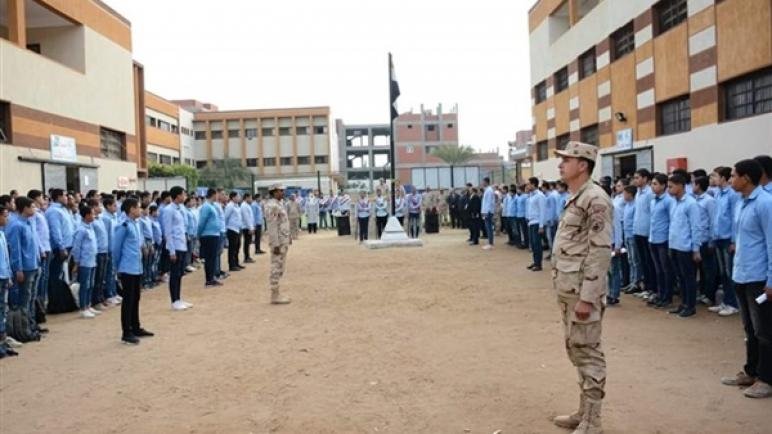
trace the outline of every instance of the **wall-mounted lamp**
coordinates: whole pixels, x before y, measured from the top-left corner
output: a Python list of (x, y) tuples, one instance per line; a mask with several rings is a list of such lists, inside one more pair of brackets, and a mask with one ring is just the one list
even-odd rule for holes
[(615, 114), (615, 118), (620, 122), (626, 122), (627, 120), (623, 112), (616, 112)]

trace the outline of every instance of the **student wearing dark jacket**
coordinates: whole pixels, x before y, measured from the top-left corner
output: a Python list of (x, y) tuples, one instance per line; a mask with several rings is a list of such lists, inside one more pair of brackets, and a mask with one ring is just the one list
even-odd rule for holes
[(470, 245), (479, 245), (480, 228), (482, 224), (481, 209), (481, 197), (479, 196), (477, 188), (472, 188), (467, 207), (467, 219), (470, 232)]

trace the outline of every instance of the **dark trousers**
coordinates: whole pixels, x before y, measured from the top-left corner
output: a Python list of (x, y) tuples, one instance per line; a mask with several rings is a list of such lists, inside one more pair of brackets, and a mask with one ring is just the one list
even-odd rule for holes
[(542, 267), (543, 247), (541, 237), (539, 233), (539, 224), (533, 224), (529, 226), (529, 239), (533, 257), (533, 262), (535, 266)]
[(722, 240), (716, 240), (716, 250), (717, 260), (721, 274), (721, 279), (723, 290), (723, 304), (734, 307), (738, 307), (738, 303), (734, 288), (734, 283), (732, 277), (734, 254), (729, 252), (729, 247), (731, 243), (731, 239), (726, 239)]
[(636, 235), (634, 237), (638, 253), (640, 257), (639, 261), (641, 269), (643, 275), (644, 289), (648, 291), (657, 291), (657, 276), (655, 271), (654, 260), (649, 245), (648, 238), (644, 236)]
[(251, 230), (249, 229), (243, 229), (242, 232), (244, 242), (243, 247), (243, 252), (245, 260), (247, 259), (251, 259), (250, 252), (249, 250), (252, 243), (252, 237)]
[(746, 363), (743, 370), (749, 375), (757, 377), (768, 384), (772, 384), (772, 299), (760, 305), (754, 300), (764, 292), (765, 282), (738, 283), (734, 282), (738, 302), (746, 338)]
[(480, 231), (482, 224), (482, 219), (479, 217), (472, 217), (468, 219), (468, 226), (470, 233), (470, 239), (473, 245), (479, 244)]
[(494, 234), (495, 230), (494, 225), (494, 217), (493, 213), (486, 213), (484, 215), (485, 233), (488, 240), (489, 245), (494, 245)]
[(92, 305), (96, 305), (105, 301), (105, 292), (106, 280), (107, 262), (109, 259), (108, 253), (98, 253), (96, 262), (97, 262), (91, 300)]
[(319, 220), (319, 227), (323, 229), (327, 229), (328, 228), (327, 215), (327, 211), (320, 211)]
[(454, 229), (458, 227), (460, 228), (461, 226), (459, 217), (457, 211), (453, 209), (454, 210), (450, 210), (450, 214), (451, 226)]
[(689, 309), (694, 309), (696, 304), (696, 270), (692, 252), (687, 252), (671, 249), (671, 255), (675, 268), (676, 273), (681, 284), (681, 296), (682, 300), (681, 304)]
[(516, 224), (519, 230), (519, 238), (518, 243), (522, 246), (529, 246), (529, 236), (528, 223), (525, 217), (516, 217)]
[[(118, 276), (122, 286), (122, 294), (123, 300), (121, 306), (121, 323), (123, 335), (128, 336), (138, 332), (141, 327), (139, 319), (139, 305), (141, 294), (140, 286), (141, 286), (142, 275), (136, 275), (120, 273)], [(181, 262), (178, 255), (178, 262)]]
[(317, 229), (318, 225), (317, 223), (308, 223), (307, 228), (308, 232), (311, 233), (317, 233)]
[(238, 255), (240, 246), (240, 233), (229, 229), (227, 232), (228, 246), (228, 264), (230, 269), (233, 269), (239, 267), (238, 259)]
[(663, 300), (668, 302), (672, 300), (673, 292), (673, 275), (672, 266), (669, 255), (668, 242), (662, 243), (650, 243), (649, 247), (655, 270), (657, 284), (656, 284), (659, 300)]
[(358, 225), (359, 241), (367, 240), (368, 239), (368, 235), (369, 217), (358, 217)]
[(164, 274), (170, 271), (170, 262), (169, 253), (166, 247), (165, 239), (161, 244), (159, 248), (161, 252), (160, 255), (160, 260), (157, 266), (159, 274)]
[(170, 271), (169, 284), (170, 296), (172, 303), (180, 300), (181, 294), (181, 281), (183, 274), (184, 267), (183, 269), (184, 262), (182, 259), (186, 252), (182, 251), (175, 251), (176, 260), (172, 263), (170, 259)]
[(332, 213), (330, 213), (330, 228), (332, 229), (336, 229), (337, 217), (332, 215)]
[(256, 253), (261, 251), (261, 246), (262, 229), (262, 225), (256, 225), (255, 228), (255, 251)]
[(389, 216), (383, 216), (381, 217), (376, 217), (377, 237), (379, 240), (387, 223), (388, 217)]
[(200, 238), (200, 252), (201, 256), (204, 260), (205, 278), (205, 282), (211, 282), (215, 280), (216, 259), (219, 241), (220, 236), (204, 236)]
[(715, 252), (715, 248), (709, 247), (707, 243), (703, 243), (700, 249), (700, 252), (702, 260), (699, 266), (700, 275), (699, 286), (701, 294), (709, 298), (714, 303), (718, 301), (715, 298), (717, 287), (717, 283), (716, 279), (717, 275), (717, 264)]

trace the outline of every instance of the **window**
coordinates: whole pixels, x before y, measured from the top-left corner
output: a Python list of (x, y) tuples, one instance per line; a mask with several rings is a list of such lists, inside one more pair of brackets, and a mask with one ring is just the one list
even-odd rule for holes
[(327, 164), (328, 162), (328, 157), (326, 156), (315, 156), (314, 159), (314, 163), (317, 164)]
[(210, 132), (212, 140), (213, 139), (222, 139), (223, 137), (223, 132), (220, 130), (213, 130)]
[(192, 159), (185, 159), (185, 164), (192, 167), (193, 165), (194, 167), (194, 163)]
[(452, 129), (454, 126), (454, 124), (450, 123), (448, 125), (447, 123), (447, 128), (450, 129)]
[(407, 127), (408, 129), (412, 129), (413, 127), (413, 125), (412, 124), (408, 124)]
[(425, 149), (425, 153), (428, 155), (432, 155), (435, 150), (438, 149), (438, 146), (426, 146)]
[(327, 132), (327, 127), (325, 126), (315, 126), (314, 129), (314, 133), (318, 135), (326, 134)]
[(595, 50), (596, 49), (592, 48), (580, 56), (579, 61), (579, 76), (580, 80), (590, 76), (596, 72), (596, 59)]
[(547, 82), (543, 81), (542, 82), (538, 84), (535, 88), (535, 96), (536, 102), (537, 104), (546, 100), (546, 83)]
[(556, 140), (556, 149), (559, 150), (564, 150), (570, 140), (570, 135), (568, 134), (563, 134), (565, 135), (558, 136)]
[(293, 164), (293, 158), (291, 157), (281, 157), (280, 160), (280, 165), (285, 166), (292, 166)]
[(291, 131), (290, 127), (280, 127), (279, 130), (279, 135), (282, 136), (289, 136), (291, 135)]
[(196, 161), (196, 168), (201, 169), (207, 167), (207, 161), (205, 160), (198, 160), (200, 161)]
[(255, 128), (248, 128), (246, 129), (245, 130), (245, 134), (246, 138), (251, 139), (256, 137), (257, 135), (257, 129)]
[(266, 127), (262, 128), (262, 136), (267, 137), (275, 136), (274, 135), (274, 129), (271, 127)]
[(246, 161), (247, 167), (257, 167), (257, 158), (247, 158)]
[(236, 138), (240, 137), (240, 133), (241, 133), (240, 129), (230, 129), (229, 128), (228, 133), (229, 138)]
[(690, 101), (688, 95), (664, 102), (659, 105), (659, 115), (660, 135), (666, 135), (689, 131), (691, 128), (691, 116)]
[(760, 114), (772, 112), (772, 67), (768, 69), (746, 75), (723, 85), (724, 95), (724, 116), (726, 120), (732, 120)]
[(661, 0), (654, 8), (657, 25), (656, 35), (662, 34), (686, 20), (687, 16), (687, 0)]
[(545, 141), (537, 143), (537, 161), (543, 161), (548, 159), (548, 141)]
[(178, 165), (180, 164), (180, 158), (176, 157), (174, 157), (172, 161), (173, 164)]
[(167, 155), (160, 155), (160, 162), (161, 164), (170, 165), (172, 162), (172, 157)]
[(165, 121), (159, 120), (158, 119), (158, 123), (157, 128), (158, 128), (164, 131), (171, 131), (171, 124)]
[(271, 166), (271, 167), (276, 165), (276, 161), (275, 157), (269, 157), (267, 158), (263, 158), (263, 165), (266, 166)]
[(149, 152), (147, 155), (148, 162), (157, 163), (158, 161), (158, 154)]
[(581, 129), (580, 134), (580, 138), (583, 143), (591, 144), (597, 146), (599, 145), (598, 138), (598, 128), (597, 124), (590, 126)]
[(611, 35), (612, 55), (612, 62), (633, 51), (635, 47), (634, 29), (632, 21), (616, 31)]
[(435, 125), (428, 125), (426, 126), (427, 130), (428, 131), (435, 131)]
[(179, 132), (179, 129), (177, 125), (172, 124), (171, 127), (171, 131), (176, 134), (177, 133)]
[(194, 134), (194, 139), (197, 140), (205, 140), (206, 138), (206, 131), (195, 131)]
[(297, 164), (300, 165), (306, 165), (310, 164), (310, 157), (308, 156), (298, 156), (297, 159)]
[(302, 127), (296, 127), (296, 135), (307, 135), (308, 128), (304, 126), (300, 126)]
[(11, 139), (11, 122), (10, 103), (6, 102), (0, 101), (0, 143), (9, 143)]
[(191, 130), (185, 127), (181, 127), (180, 130), (183, 135), (190, 136), (192, 135)]
[(27, 49), (34, 52), (38, 54), (41, 54), (41, 45), (36, 43), (34, 44), (27, 44)]
[(555, 93), (558, 93), (564, 90), (568, 87), (568, 69), (569, 68), (565, 67), (560, 70), (554, 75), (555, 87)]
[(147, 117), (146, 115), (146, 125), (148, 125), (155, 126), (156, 125), (155, 120), (156, 119), (148, 115)]
[(126, 134), (105, 128), (100, 128), (100, 140), (101, 156), (105, 158), (125, 160), (126, 156), (125, 141), (125, 135)]

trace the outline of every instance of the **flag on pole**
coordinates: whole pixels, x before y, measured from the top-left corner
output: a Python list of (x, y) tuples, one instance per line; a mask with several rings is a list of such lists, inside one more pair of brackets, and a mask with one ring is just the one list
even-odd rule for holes
[(390, 91), (391, 115), (391, 119), (392, 121), (398, 117), (399, 113), (397, 107), (397, 99), (400, 95), (400, 91), (398, 83), (396, 77), (393, 63), (391, 53), (389, 53), (389, 59)]

